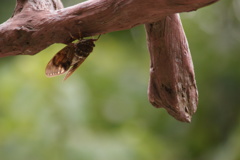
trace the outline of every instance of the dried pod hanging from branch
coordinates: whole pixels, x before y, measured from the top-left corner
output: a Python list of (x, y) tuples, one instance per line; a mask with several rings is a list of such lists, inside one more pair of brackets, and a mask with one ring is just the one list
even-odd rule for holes
[(158, 108), (162, 107), (166, 109), (168, 113), (178, 120), (185, 122), (190, 122), (192, 115), (196, 112), (198, 100), (198, 93), (196, 85), (192, 60), (186, 37), (180, 19), (179, 14), (173, 14), (157, 22), (144, 25), (146, 29), (147, 34), (148, 48), (149, 48), (151, 64), (150, 69), (150, 78), (148, 91), (148, 95), (150, 103), (154, 106)]

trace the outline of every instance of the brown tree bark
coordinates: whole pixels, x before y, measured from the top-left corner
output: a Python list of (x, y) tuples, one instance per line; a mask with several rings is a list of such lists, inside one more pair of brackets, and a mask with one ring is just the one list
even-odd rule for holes
[(159, 21), (145, 25), (147, 33), (148, 48), (149, 48), (151, 64), (150, 69), (150, 78), (148, 90), (148, 94), (150, 103), (157, 108), (161, 107), (166, 109), (168, 113), (178, 120), (185, 122), (190, 122), (192, 115), (196, 112), (198, 100), (198, 93), (196, 85), (192, 60), (188, 44), (181, 22), (180, 18), (178, 14), (173, 14)]
[(61, 8), (60, 0), (17, 0), (17, 5), (13, 17), (4, 23), (0, 25), (0, 57), (15, 55), (33, 55), (44, 49), (54, 43), (63, 43), (67, 44), (73, 40), (69, 35), (70, 32), (74, 37), (78, 37), (80, 31), (83, 36), (91, 36), (121, 30), (129, 29), (137, 25), (154, 22), (160, 20), (168, 15), (175, 13), (192, 11), (217, 1), (218, 0), (139, 0), (91, 0), (66, 8), (58, 9)]

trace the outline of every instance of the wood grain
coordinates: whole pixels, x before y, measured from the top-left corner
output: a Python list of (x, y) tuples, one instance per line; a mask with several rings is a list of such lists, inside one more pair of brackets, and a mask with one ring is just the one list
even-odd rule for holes
[(165, 108), (169, 114), (178, 120), (185, 122), (190, 122), (192, 115), (196, 112), (198, 100), (198, 93), (194, 74), (194, 70), (191, 56), (187, 41), (181, 22), (180, 18), (178, 14), (173, 14), (159, 21), (145, 25), (147, 34), (147, 39), (151, 60), (150, 73), (150, 77), (148, 91), (149, 100), (152, 105), (158, 108)]

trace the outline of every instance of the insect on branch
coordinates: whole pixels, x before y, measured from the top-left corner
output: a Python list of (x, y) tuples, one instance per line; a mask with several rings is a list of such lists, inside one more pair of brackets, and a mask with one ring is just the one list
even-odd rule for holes
[[(96, 41), (100, 38), (100, 34), (97, 39), (87, 39), (79, 38), (78, 42), (76, 43), (71, 43), (69, 44), (57, 53), (50, 61), (47, 65), (45, 73), (46, 73), (46, 76), (51, 77), (57, 76), (63, 74), (67, 72), (67, 73), (64, 79), (65, 80), (70, 77), (73, 73), (85, 60), (90, 54), (93, 50), (93, 47), (95, 47), (94, 41)], [(71, 34), (70, 35), (73, 37)]]
[[(180, 17), (177, 13), (193, 11), (219, 0), (147, 0), (123, 0), (119, 1), (115, 0), (90, 0), (64, 9), (61, 0), (17, 0), (17, 4), (12, 17), (4, 23), (0, 25), (0, 57), (19, 55), (33, 55), (55, 43), (63, 43), (68, 45), (61, 50), (51, 59), (46, 68), (46, 76), (51, 77), (67, 73), (64, 79), (67, 79), (85, 60), (90, 54), (95, 46), (94, 42), (99, 39), (100, 35), (97, 39), (84, 39), (83, 37), (98, 35), (116, 31), (129, 29), (137, 25), (145, 24), (147, 35), (148, 46), (151, 58), (150, 75), (150, 79), (148, 91), (149, 100), (152, 105), (158, 108), (162, 107), (166, 109), (168, 113), (178, 120), (185, 122), (190, 122), (193, 114), (195, 113), (198, 101), (196, 83), (194, 75), (193, 65), (185, 34), (182, 27)], [(71, 43), (74, 37), (69, 35), (76, 35), (81, 31), (81, 35), (77, 43)]]

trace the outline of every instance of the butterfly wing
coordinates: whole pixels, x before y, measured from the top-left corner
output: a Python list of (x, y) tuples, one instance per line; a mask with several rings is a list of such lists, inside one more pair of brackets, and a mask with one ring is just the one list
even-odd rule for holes
[(69, 44), (69, 45), (65, 47), (56, 54), (49, 62), (46, 67), (45, 73), (47, 77), (52, 77), (57, 76), (63, 74), (69, 69), (72, 64), (72, 61), (74, 57), (74, 53), (75, 49), (74, 44)]
[(92, 39), (84, 39), (86, 40), (81, 40), (77, 43), (75, 45), (75, 53), (74, 51), (75, 58), (74, 56), (72, 66), (69, 70), (66, 75), (64, 79), (65, 80), (72, 75), (75, 70), (82, 64), (92, 51), (94, 46), (95, 46), (93, 41), (95, 40)]
[(72, 75), (75, 70), (82, 64), (92, 51), (94, 46), (94, 41), (98, 40), (96, 39), (85, 39), (83, 40), (79, 40), (79, 42), (74, 44), (73, 42), (58, 52), (50, 61), (47, 65), (45, 73), (47, 77), (52, 77), (63, 74), (66, 72), (68, 72), (67, 73), (64, 79), (65, 80)]
[(70, 77), (77, 68), (83, 63), (86, 58), (79, 58), (77, 62), (70, 68), (66, 75), (64, 79), (65, 80)]

